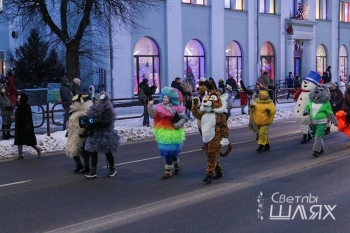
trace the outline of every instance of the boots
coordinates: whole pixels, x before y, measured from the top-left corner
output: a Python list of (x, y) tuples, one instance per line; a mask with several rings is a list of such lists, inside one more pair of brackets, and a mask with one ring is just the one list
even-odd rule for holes
[(7, 129), (6, 125), (2, 125), (2, 139), (5, 140), (9, 140), (9, 138), (7, 134)]
[(331, 132), (330, 127), (326, 127), (324, 134), (326, 135), (330, 133)]
[(91, 167), (91, 170), (89, 174), (85, 175), (84, 176), (89, 179), (93, 179), (97, 178), (96, 171), (96, 167)]
[(74, 156), (73, 158), (76, 164), (76, 169), (74, 171), (75, 174), (78, 174), (84, 167), (82, 164), (79, 156)]
[(80, 174), (86, 174), (90, 172), (90, 158), (89, 154), (85, 151), (83, 151), (84, 168), (84, 169), (80, 171)]
[(178, 158), (176, 162), (175, 160), (173, 163), (175, 169), (174, 170), (173, 175), (178, 175), (178, 174), (181, 170), (181, 168), (180, 163)]
[(212, 180), (212, 175), (208, 175), (208, 173), (205, 178), (204, 177), (203, 182), (207, 183), (205, 184), (210, 184)]
[(41, 156), (41, 148), (36, 145), (34, 146), (32, 146), (36, 151), (39, 159)]
[(263, 152), (264, 149), (264, 145), (259, 145), (258, 149), (255, 150), (260, 153)]
[(299, 142), (302, 144), (308, 143), (307, 142), (307, 140), (308, 134), (303, 134), (303, 138), (302, 141)]
[(267, 144), (265, 145), (263, 150), (266, 151), (270, 150), (270, 146), (271, 145)]
[(308, 143), (311, 139), (312, 141), (312, 134), (309, 132), (307, 136), (307, 141)]
[(10, 134), (10, 131), (11, 125), (6, 125), (8, 126), (5, 126), (8, 131), (7, 132), (7, 137), (10, 138), (14, 138), (14, 136)]
[(23, 145), (18, 145), (18, 157), (13, 160), (19, 160), (24, 159), (23, 154)]
[(109, 172), (108, 177), (114, 177), (117, 173), (117, 171), (113, 168), (111, 168)]
[(216, 175), (211, 178), (214, 180), (216, 180), (222, 178), (224, 176), (221, 170), (220, 172), (216, 172)]
[(173, 167), (173, 165), (165, 165), (165, 171), (162, 177), (164, 179), (172, 178), (171, 177)]

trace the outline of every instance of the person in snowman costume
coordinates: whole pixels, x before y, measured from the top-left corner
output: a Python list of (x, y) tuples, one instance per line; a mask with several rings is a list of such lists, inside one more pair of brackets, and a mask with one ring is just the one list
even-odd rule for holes
[(302, 83), (301, 82), (301, 87), (298, 91), (294, 96), (294, 100), (296, 101), (295, 107), (294, 108), (292, 117), (293, 117), (295, 121), (301, 124), (301, 130), (303, 134), (303, 136), (302, 141), (299, 142), (303, 144), (306, 143), (312, 139), (312, 137), (309, 126), (310, 120), (309, 116), (304, 116), (303, 113), (306, 106), (309, 100), (309, 95), (310, 91), (314, 89), (320, 82), (322, 77), (316, 72), (312, 71), (310, 71), (306, 78), (305, 77)]

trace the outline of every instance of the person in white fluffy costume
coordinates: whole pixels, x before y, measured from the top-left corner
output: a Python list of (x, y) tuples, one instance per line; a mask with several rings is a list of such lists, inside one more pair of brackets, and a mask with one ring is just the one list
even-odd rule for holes
[[(72, 104), (70, 106), (70, 112), (69, 110), (70, 117), (68, 118), (67, 129), (67, 142), (65, 150), (65, 154), (70, 158), (73, 158), (76, 164), (76, 168), (73, 173), (82, 173), (82, 174), (90, 172), (89, 160), (90, 160), (88, 153), (83, 149), (85, 138), (81, 138), (80, 135), (84, 132), (84, 128), (79, 127), (79, 117), (86, 115), (88, 110), (92, 104), (91, 100), (84, 102), (82, 95), (75, 95), (72, 100)], [(84, 160), (84, 167), (81, 162), (80, 156), (82, 156)]]

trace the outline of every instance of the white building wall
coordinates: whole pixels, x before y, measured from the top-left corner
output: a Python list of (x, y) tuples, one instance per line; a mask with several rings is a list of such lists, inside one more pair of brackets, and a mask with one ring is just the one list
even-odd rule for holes
[[(203, 6), (181, 3), (181, 0), (166, 0), (162, 10), (146, 14), (142, 22), (144, 29), (135, 34), (121, 33), (113, 33), (113, 42), (114, 55), (113, 62), (113, 81), (112, 87), (114, 94), (114, 98), (134, 97), (134, 65), (133, 54), (135, 45), (141, 38), (146, 37), (152, 38), (158, 46), (161, 60), (160, 69), (161, 87), (168, 86), (176, 76), (184, 77), (184, 65), (183, 58), (185, 46), (190, 40), (195, 39), (201, 43), (205, 52), (205, 77), (212, 77), (217, 81), (225, 76), (225, 50), (230, 41), (235, 41), (241, 46), (242, 56), (242, 77), (247, 85), (254, 85), (259, 75), (260, 48), (265, 42), (269, 42), (273, 45), (275, 54), (275, 80), (284, 79), (288, 72), (294, 69), (294, 40), (305, 40), (302, 61), (302, 77), (305, 77), (310, 70), (316, 70), (316, 50), (319, 44), (325, 45), (327, 52), (327, 65), (332, 65), (333, 82), (338, 80), (338, 65), (339, 47), (344, 44), (350, 57), (350, 23), (338, 22), (339, 6), (339, 1), (329, 1), (329, 20), (315, 20), (316, 15), (315, 11), (316, 1), (312, 0), (306, 1), (310, 8), (308, 15), (308, 20), (291, 20), (296, 22), (293, 26), (295, 33), (289, 36), (285, 32), (288, 22), (292, 22), (289, 18), (289, 4), (282, 4), (282, 0), (276, 0), (276, 14), (263, 14), (257, 13), (258, 1), (245, 0), (244, 11), (224, 9), (224, 1), (214, 0), (207, 1), (210, 5)], [(11, 29), (6, 25), (0, 25), (0, 49), (14, 52), (14, 48), (19, 46), (18, 40), (13, 40), (10, 36)], [(107, 85), (112, 84), (111, 80), (107, 80)], [(348, 70), (350, 62), (348, 57)]]

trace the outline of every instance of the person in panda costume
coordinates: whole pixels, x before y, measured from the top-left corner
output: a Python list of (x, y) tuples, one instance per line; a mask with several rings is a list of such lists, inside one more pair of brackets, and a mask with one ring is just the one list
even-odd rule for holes
[(299, 88), (298, 92), (294, 94), (294, 99), (296, 103), (294, 108), (292, 117), (293, 117), (295, 121), (301, 124), (301, 130), (303, 134), (303, 136), (302, 141), (299, 142), (303, 144), (306, 143), (312, 139), (312, 135), (309, 127), (310, 119), (308, 116), (303, 115), (304, 110), (309, 100), (309, 95), (310, 91), (314, 89), (320, 82), (322, 77), (317, 73), (313, 71), (310, 71), (306, 78), (305, 77), (303, 81), (301, 84), (301, 88)]
[[(309, 93), (309, 100), (303, 112), (303, 116), (308, 116), (310, 119), (312, 125), (312, 129), (315, 137), (315, 140), (313, 146), (313, 156), (317, 157), (324, 152), (324, 147), (323, 138), (327, 124), (328, 118), (336, 126), (339, 124), (333, 113), (331, 105), (329, 101), (330, 97), (329, 85), (325, 84), (320, 84)], [(331, 85), (333, 83), (328, 83)]]

